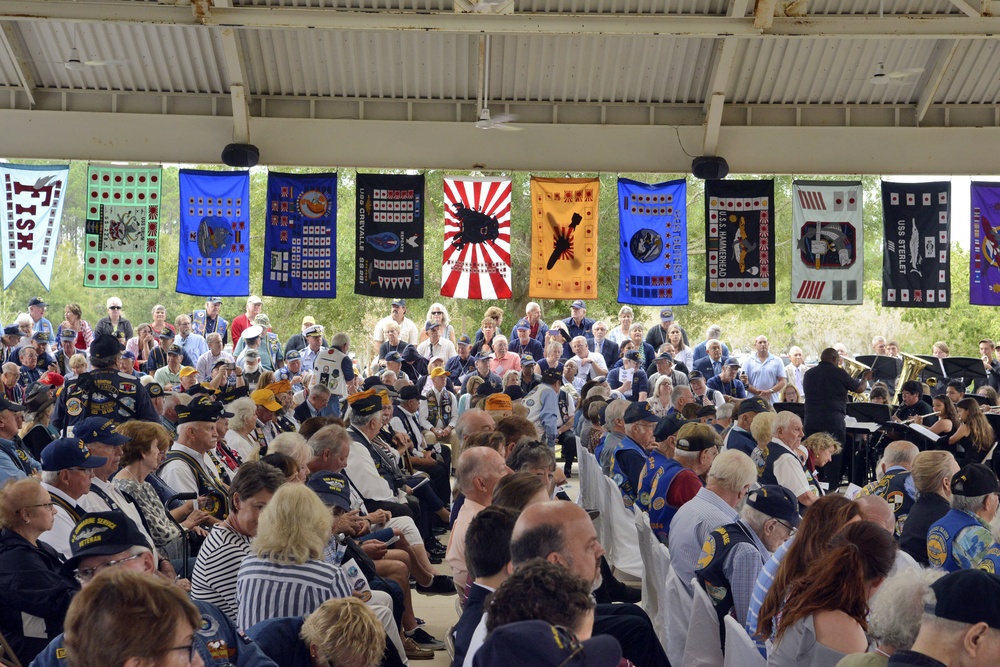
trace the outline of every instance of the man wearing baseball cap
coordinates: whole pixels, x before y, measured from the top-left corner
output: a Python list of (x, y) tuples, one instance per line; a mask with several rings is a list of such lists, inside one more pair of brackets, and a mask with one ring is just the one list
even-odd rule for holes
[(1000, 484), (995, 473), (989, 467), (982, 464), (972, 463), (963, 467), (951, 479), (951, 509), (943, 518), (932, 524), (927, 536), (928, 559), (931, 566), (950, 572), (978, 567), (989, 549), (999, 547), (990, 530), (990, 524), (997, 515)]
[(69, 360), (77, 351), (75, 345), (77, 337), (77, 332), (72, 329), (67, 328), (61, 330), (59, 334), (59, 348), (55, 354), (54, 361), (60, 374), (67, 375), (71, 370), (69, 366)]
[(647, 401), (631, 403), (624, 413), (625, 435), (619, 448), (613, 453), (611, 463), (611, 476), (620, 489), (626, 507), (631, 508), (637, 502), (640, 479), (649, 451), (655, 444), (653, 437), (654, 428), (659, 418), (650, 408)]
[(786, 488), (776, 485), (767, 485), (750, 492), (736, 522), (726, 524), (711, 531), (703, 546), (695, 576), (711, 599), (719, 618), (720, 628), (724, 617), (732, 611), (740, 624), (744, 625), (757, 578), (766, 561), (796, 530), (800, 522), (797, 499)]
[(86, 445), (79, 438), (61, 438), (49, 443), (42, 452), (42, 485), (50, 494), (56, 509), (56, 514), (52, 529), (42, 534), (39, 538), (67, 557), (71, 557), (69, 536), (73, 529), (86, 512), (83, 497), (89, 492), (94, 470), (108, 463), (106, 458), (92, 455)]
[(113, 335), (99, 334), (90, 348), (90, 363), (93, 369), (66, 384), (59, 394), (50, 423), (59, 431), (90, 416), (100, 416), (120, 424), (132, 419), (155, 422), (160, 420), (145, 389), (136, 378), (123, 375), (119, 372), (117, 364), (123, 348)]
[(420, 409), (424, 417), (431, 427), (425, 435), (427, 441), (433, 444), (444, 442), (454, 447), (458, 445), (457, 437), (454, 432), (458, 416), (457, 411), (458, 398), (446, 387), (451, 374), (442, 367), (435, 367), (429, 371), (431, 386), (424, 393), (425, 402), (420, 403)]
[[(490, 364), (493, 354), (484, 350), (473, 358), (475, 365), (475, 374), (477, 374), (484, 380), (483, 386), (489, 385), (494, 390), (498, 392), (502, 390), (502, 380), (500, 376), (490, 370)], [(473, 375), (471, 372), (465, 379), (465, 383), (463, 387), (464, 392), (468, 392), (468, 381)]]
[(256, 317), (262, 310), (262, 301), (260, 297), (252, 295), (246, 300), (245, 312), (236, 317), (232, 322), (231, 329), (231, 339), (235, 345), (241, 338), (244, 330), (253, 324)]
[(709, 390), (720, 392), (728, 402), (736, 402), (738, 403), (747, 397), (745, 388), (743, 384), (737, 377), (740, 368), (738, 360), (734, 358), (729, 358), (722, 362), (721, 369), (719, 373), (709, 378), (706, 385)]
[(599, 635), (580, 640), (572, 632), (561, 626), (554, 626), (543, 620), (529, 620), (510, 623), (495, 629), (486, 639), (475, 655), (473, 667), (503, 667), (514, 664), (530, 667), (618, 667), (622, 659), (622, 648), (614, 637), (607, 635)]
[(723, 443), (724, 449), (735, 449), (750, 456), (756, 448), (756, 442), (750, 431), (751, 425), (757, 414), (771, 411), (770, 406), (762, 399), (758, 397), (753, 397), (742, 401), (737, 410), (737, 420), (726, 436)]
[(206, 299), (204, 310), (195, 310), (191, 315), (192, 330), (197, 334), (207, 339), (208, 335), (212, 333), (219, 333), (224, 346), (228, 341), (228, 322), (220, 316), (222, 300), (219, 296), (213, 296)]
[(521, 403), (528, 408), (527, 420), (534, 424), (539, 433), (544, 435), (545, 441), (553, 450), (560, 435), (560, 428), (563, 424), (559, 407), (559, 389), (562, 384), (562, 374), (557, 368), (549, 368), (542, 373), (541, 382), (527, 393)]
[[(172, 343), (172, 333), (166, 328), (161, 336), (164, 334), (171, 334), (171, 338), (166, 341), (167, 344), (156, 349), (166, 354), (166, 365), (160, 366), (153, 374), (154, 380), (165, 387), (176, 388), (180, 385), (181, 378), (180, 373), (183, 367), (192, 367), (182, 363), (186, 356), (180, 346)], [(152, 351), (150, 354), (150, 360), (152, 360)]]
[(40, 464), (31, 456), (18, 434), (22, 422), (22, 418), (25, 407), (7, 400), (4, 396), (0, 395), (0, 487), (9, 479), (21, 479), (31, 475), (40, 468)]
[(582, 336), (588, 339), (593, 338), (592, 328), (594, 320), (586, 317), (587, 308), (586, 303), (582, 300), (574, 300), (570, 306), (571, 316), (563, 320), (568, 330), (570, 340), (578, 336)]
[(55, 331), (50, 321), (44, 315), (48, 305), (42, 298), (37, 296), (32, 298), (28, 302), (28, 313), (33, 322), (32, 329), (33, 332), (43, 332), (47, 334), (50, 340), (54, 339)]
[(178, 404), (175, 409), (178, 419), (178, 439), (167, 453), (165, 462), (160, 466), (159, 475), (168, 486), (180, 493), (192, 493), (210, 498), (210, 506), (202, 509), (218, 519), (223, 519), (228, 515), (227, 492), (219, 476), (218, 468), (209, 457), (209, 453), (215, 449), (218, 439), (215, 423), (221, 417), (230, 417), (234, 415), (225, 411), (223, 405), (206, 396), (200, 396), (185, 404)]
[(924, 599), (923, 612), (918, 633), (911, 649), (895, 651), (887, 663), (892, 667), (985, 667), (1000, 664), (1000, 577), (992, 573), (971, 569), (947, 574), (930, 585), (930, 591)]
[[(83, 588), (90, 585), (97, 573), (112, 568), (119, 568), (156, 577), (157, 567), (155, 556), (147, 547), (141, 533), (130, 519), (120, 511), (87, 513), (71, 535), (71, 556), (63, 566), (63, 572), (76, 577)], [(192, 600), (201, 615), (201, 624), (192, 637), (192, 648), (199, 657), (198, 662), (209, 667), (232, 665), (240, 667), (278, 667), (260, 649), (257, 645), (237, 630), (231, 620), (217, 606), (198, 600)], [(58, 635), (32, 663), (36, 667), (62, 667), (66, 664), (64, 635)]]
[(416, 325), (410, 318), (406, 317), (407, 307), (404, 299), (394, 299), (391, 304), (391, 311), (390, 315), (378, 321), (375, 326), (372, 338), (373, 342), (372, 355), (377, 357), (380, 347), (386, 338), (385, 328), (391, 321), (398, 325), (400, 340), (408, 344), (417, 345), (419, 338), (419, 332)]

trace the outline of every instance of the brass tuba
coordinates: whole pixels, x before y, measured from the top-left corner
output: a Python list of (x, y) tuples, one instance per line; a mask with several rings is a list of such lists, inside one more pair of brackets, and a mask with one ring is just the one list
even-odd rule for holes
[[(841, 362), (844, 369), (853, 379), (857, 381), (861, 379), (863, 374), (871, 370), (871, 367), (846, 357), (841, 357)], [(854, 402), (868, 402), (869, 399), (868, 392), (849, 392), (849, 396), (851, 396)]]
[(919, 381), (920, 373), (931, 364), (915, 356), (904, 353), (900, 353), (902, 361), (902, 366), (900, 374), (896, 381), (895, 390), (892, 401), (892, 406), (899, 406), (901, 401), (902, 387), (904, 383), (913, 380)]

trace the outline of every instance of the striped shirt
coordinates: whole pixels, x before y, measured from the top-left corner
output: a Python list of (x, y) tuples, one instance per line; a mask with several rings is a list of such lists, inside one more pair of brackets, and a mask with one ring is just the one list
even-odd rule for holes
[[(793, 536), (784, 542), (772, 556), (764, 566), (757, 578), (747, 614), (745, 626), (748, 633), (754, 640), (759, 650), (764, 651), (764, 643), (756, 637), (759, 613), (763, 602), (771, 586), (782, 561), (794, 540)], [(772, 625), (776, 628), (777, 622)]]
[(240, 567), (236, 587), (236, 595), (238, 606), (237, 627), (245, 629), (270, 618), (307, 615), (328, 599), (351, 597), (351, 585), (342, 569), (326, 562), (314, 560), (301, 564), (275, 563), (252, 554), (244, 559)]
[(715, 493), (707, 488), (701, 488), (692, 499), (680, 507), (670, 522), (668, 536), (672, 567), (687, 592), (693, 595), (691, 583), (701, 552), (709, 533), (719, 527), (739, 520), (739, 514)]
[(219, 523), (210, 531), (199, 551), (191, 579), (191, 595), (193, 599), (210, 603), (218, 607), (235, 623), (237, 616), (237, 578), (242, 560), (250, 554), (251, 538), (236, 532), (224, 523)]

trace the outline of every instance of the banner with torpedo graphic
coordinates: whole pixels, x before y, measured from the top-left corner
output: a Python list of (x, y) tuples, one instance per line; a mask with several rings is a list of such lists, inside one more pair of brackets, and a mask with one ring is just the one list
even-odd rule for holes
[(358, 173), (356, 182), (357, 204), (355, 293), (369, 296), (391, 298), (422, 298), (424, 290), (423, 270), (424, 258), (424, 176), (365, 174)]
[(862, 182), (812, 181), (794, 181), (793, 186), (793, 233), (791, 302), (796, 303), (813, 303), (838, 305), (861, 304), (863, 300), (863, 261)]
[(971, 182), (971, 224), (972, 250), (970, 254), (970, 303), (974, 305), (1000, 306), (1000, 182)]
[(597, 248), (599, 179), (557, 179), (532, 177), (530, 187), (532, 206), (532, 253), (529, 292), (529, 297), (568, 300), (597, 298)]
[(882, 199), (884, 234), (882, 305), (890, 307), (933, 308), (946, 308), (950, 306), (950, 182), (903, 183), (882, 181)]
[(774, 180), (708, 180), (705, 185), (706, 260), (707, 264), (705, 301), (716, 303), (749, 304), (775, 304), (775, 289), (773, 277), (774, 201)]

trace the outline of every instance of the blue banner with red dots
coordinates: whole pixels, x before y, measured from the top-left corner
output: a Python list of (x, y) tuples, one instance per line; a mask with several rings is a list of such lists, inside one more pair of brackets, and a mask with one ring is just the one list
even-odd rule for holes
[(308, 174), (287, 174), (268, 172), (268, 194), (264, 241), (264, 265), (262, 291), (264, 295), (289, 298), (336, 298), (336, 257), (337, 177), (335, 173)]
[(180, 244), (176, 292), (199, 296), (247, 296), (249, 292), (250, 222), (250, 172), (222, 172), (184, 169), (179, 171), (180, 209)]
[(88, 168), (84, 287), (144, 288), (158, 289), (158, 243), (160, 228), (159, 214), (162, 175), (160, 167), (121, 167), (110, 165), (90, 165)]
[(619, 177), (618, 189), (620, 232), (620, 273), (618, 302), (636, 305), (686, 305), (688, 301), (687, 237), (686, 222), (686, 181), (682, 179), (656, 184), (649, 184)]

